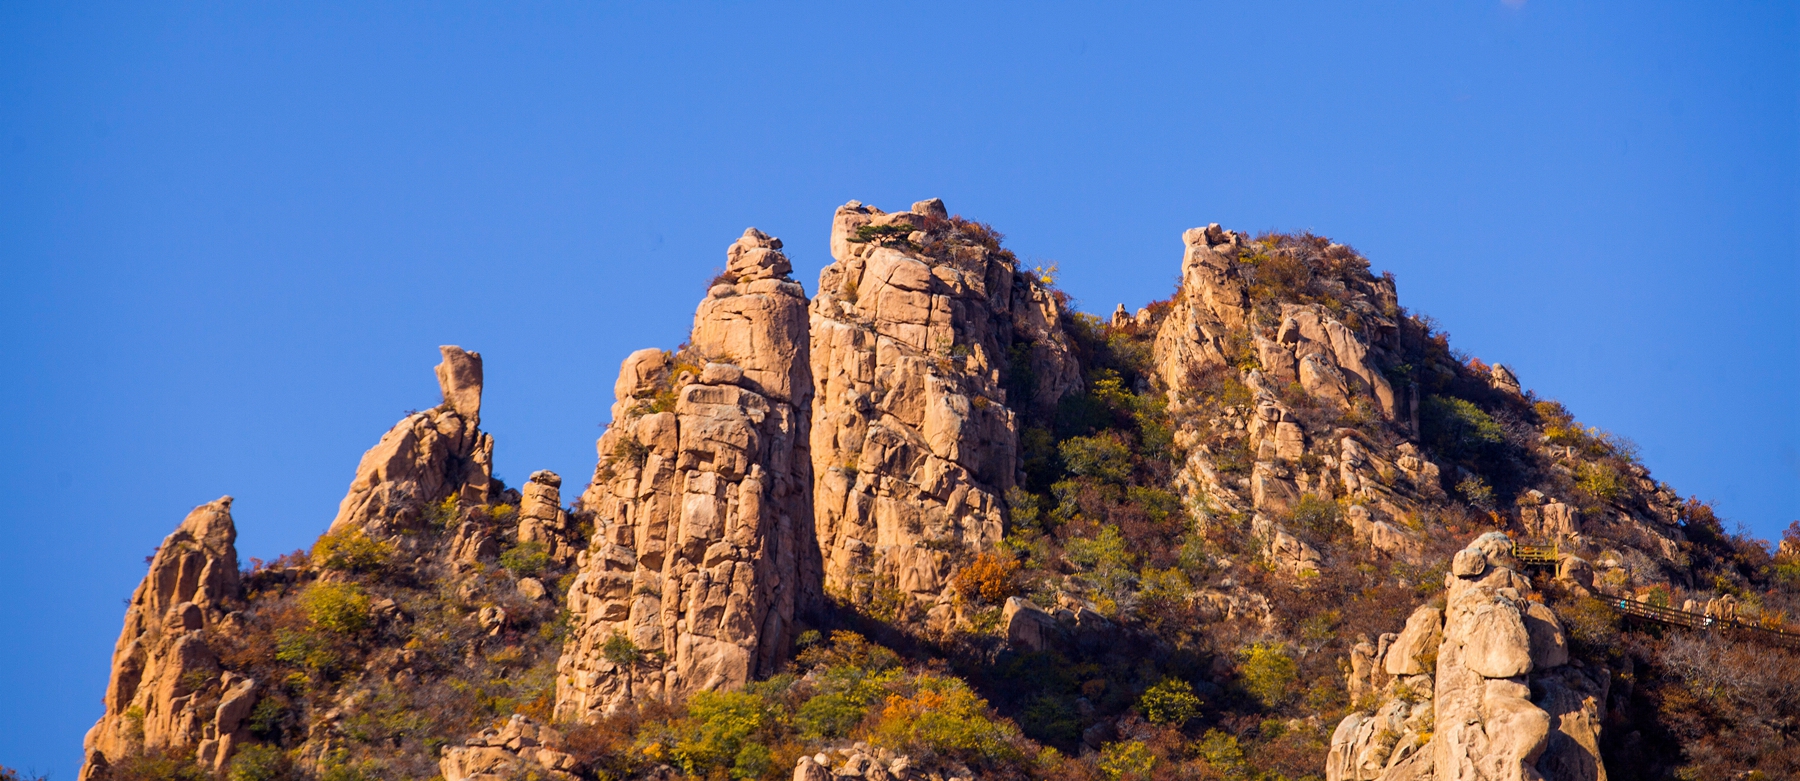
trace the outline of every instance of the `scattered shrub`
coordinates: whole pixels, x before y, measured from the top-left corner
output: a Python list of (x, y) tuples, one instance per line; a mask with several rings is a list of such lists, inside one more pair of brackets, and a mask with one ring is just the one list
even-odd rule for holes
[(952, 585), (960, 595), (984, 604), (997, 605), (1020, 593), (1017, 578), (1020, 566), (1018, 562), (1009, 557), (990, 553), (981, 553), (972, 561), (956, 572), (952, 579)]
[(501, 566), (518, 578), (533, 577), (541, 574), (547, 569), (549, 562), (548, 550), (543, 543), (536, 541), (528, 541), (512, 547), (501, 553), (499, 560)]
[(1424, 439), (1435, 451), (1452, 460), (1468, 465), (1486, 457), (1505, 440), (1504, 430), (1491, 416), (1471, 402), (1461, 398), (1433, 395), (1427, 397), (1420, 406), (1420, 416)]
[(1297, 680), (1297, 667), (1294, 660), (1283, 648), (1274, 644), (1258, 643), (1243, 651), (1239, 672), (1245, 690), (1268, 708), (1277, 708), (1289, 698), (1292, 688)]
[(390, 543), (369, 538), (362, 528), (355, 526), (348, 526), (339, 530), (322, 535), (314, 545), (311, 556), (319, 565), (329, 569), (360, 573), (375, 572), (385, 567), (394, 554), (394, 546)]
[(261, 744), (249, 744), (236, 748), (229, 765), (228, 775), (229, 781), (285, 781), (293, 777), (292, 764), (287, 754), (279, 747)]
[(1138, 706), (1145, 719), (1154, 724), (1167, 725), (1179, 728), (1199, 715), (1203, 700), (1195, 693), (1191, 684), (1184, 680), (1176, 678), (1167, 678), (1147, 690), (1140, 699)]
[(370, 611), (371, 601), (362, 588), (352, 583), (337, 583), (319, 582), (311, 585), (302, 596), (302, 606), (313, 626), (328, 632), (341, 635), (354, 634), (367, 628), (371, 621)]
[(1144, 742), (1134, 740), (1106, 744), (1102, 749), (1098, 765), (1110, 781), (1130, 781), (1138, 779), (1148, 779), (1156, 761), (1156, 757)]
[[(691, 775), (705, 776), (716, 770), (726, 769), (732, 778), (758, 777), (768, 764), (768, 749), (753, 742), (752, 737), (770, 721), (772, 715), (764, 702), (756, 696), (743, 692), (702, 691), (695, 694), (688, 702), (688, 718), (678, 727), (679, 735), (672, 754), (684, 771)], [(755, 772), (743, 774), (753, 767)]]
[(1108, 433), (1090, 437), (1073, 437), (1061, 443), (1057, 449), (1069, 473), (1099, 480), (1118, 483), (1126, 481), (1131, 475), (1131, 453), (1118, 434)]
[(1576, 468), (1577, 488), (1600, 502), (1611, 502), (1619, 498), (1624, 490), (1624, 480), (1618, 470), (1606, 462), (1583, 462)]
[(872, 742), (918, 756), (944, 756), (971, 763), (991, 763), (1004, 761), (1016, 754), (1010, 742), (1016, 734), (1010, 724), (996, 720), (988, 715), (986, 702), (976, 695), (958, 678), (929, 674), (920, 674), (905, 683), (904, 691), (888, 695), (872, 732)]

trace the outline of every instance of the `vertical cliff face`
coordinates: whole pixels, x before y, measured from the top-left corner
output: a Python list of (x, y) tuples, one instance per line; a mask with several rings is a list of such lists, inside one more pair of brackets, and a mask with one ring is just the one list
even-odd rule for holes
[(836, 211), (831, 236), (833, 263), (823, 270), (811, 311), (811, 359), (815, 393), (812, 425), (815, 519), (828, 592), (896, 620), (944, 626), (951, 612), (947, 581), (958, 560), (996, 545), (1003, 535), (1004, 495), (1018, 478), (1017, 437), (1020, 412), (1050, 410), (1064, 394), (1080, 386), (1080, 375), (1060, 322), (1059, 303), (1030, 274), (1021, 273), (987, 227), (948, 216), (941, 201), (931, 200), (894, 214), (854, 202)]
[(155, 552), (148, 573), (131, 598), (113, 660), (103, 714), (84, 741), (88, 759), (81, 773), (84, 779), (98, 777), (112, 761), (140, 752), (185, 748), (230, 739), (243, 715), (233, 703), (243, 695), (230, 672), (221, 680), (217, 655), (207, 641), (208, 631), (220, 626), (240, 603), (236, 534), (230, 511), (231, 496), (195, 508)]
[(555, 710), (560, 717), (587, 718), (638, 698), (661, 698), (738, 685), (774, 669), (792, 643), (796, 614), (817, 592), (817, 558), (811, 523), (812, 463), (807, 450), (811, 389), (804, 290), (793, 280), (779, 241), (751, 228), (728, 251), (728, 269), (698, 307), (690, 343), (674, 355), (647, 349), (626, 358), (615, 391), (614, 422), (598, 442), (600, 464), (582, 499), (582, 509), (594, 516), (595, 536), (568, 597), (575, 628), (560, 665)]
[(483, 378), (481, 356), (454, 346), (442, 346), (443, 362), (435, 369), (445, 402), (432, 409), (410, 415), (391, 428), (361, 459), (355, 477), (331, 527), (334, 531), (354, 524), (377, 536), (417, 526), (425, 507), (453, 493), (469, 505), (486, 504), (498, 489), (492, 477), (493, 438), (478, 428)]

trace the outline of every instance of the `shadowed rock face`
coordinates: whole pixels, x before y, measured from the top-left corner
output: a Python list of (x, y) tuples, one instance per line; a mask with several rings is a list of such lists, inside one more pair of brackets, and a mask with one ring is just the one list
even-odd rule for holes
[(334, 531), (350, 525), (361, 526), (374, 537), (397, 530), (416, 527), (426, 506), (453, 494), (469, 505), (486, 504), (497, 490), (492, 474), (493, 438), (478, 428), (482, 383), (481, 356), (455, 346), (440, 347), (444, 361), (435, 369), (445, 402), (432, 409), (411, 414), (394, 426), (362, 457), (349, 490), (330, 529)]
[[(1016, 273), (1012, 260), (980, 241), (969, 224), (949, 219), (941, 202), (932, 200), (893, 214), (854, 202), (836, 211), (832, 231), (833, 263), (821, 271), (819, 291), (811, 306), (811, 361), (815, 389), (812, 428), (815, 517), (827, 591), (853, 603), (887, 602), (898, 620), (942, 629), (953, 612), (947, 582), (956, 557), (991, 548), (1003, 537), (1003, 496), (1017, 481), (1019, 414), (1029, 409), (1048, 410), (1082, 382), (1053, 297), (1032, 276)], [(1012, 398), (1002, 379), (1009, 370), (1036, 378), (1031, 398)]]
[(792, 643), (796, 613), (818, 594), (817, 554), (811, 527), (811, 468), (807, 432), (812, 391), (806, 340), (806, 299), (777, 240), (750, 228), (728, 251), (728, 281), (714, 286), (696, 312), (690, 345), (679, 357), (648, 349), (627, 357), (615, 389), (614, 422), (598, 443), (600, 463), (581, 503), (595, 518), (595, 534), (567, 600), (576, 627), (559, 667), (556, 710), (559, 717), (587, 717), (640, 697), (662, 697), (736, 686), (774, 669)]
[(220, 678), (216, 656), (205, 640), (206, 631), (222, 622), (240, 601), (235, 529), (230, 512), (231, 496), (196, 507), (161, 545), (151, 561), (149, 572), (133, 594), (113, 659), (103, 715), (87, 735), (83, 745), (88, 756), (81, 778), (92, 778), (113, 760), (137, 751), (190, 747), (233, 735), (249, 690), (227, 672), (223, 687), (232, 707), (212, 696)]

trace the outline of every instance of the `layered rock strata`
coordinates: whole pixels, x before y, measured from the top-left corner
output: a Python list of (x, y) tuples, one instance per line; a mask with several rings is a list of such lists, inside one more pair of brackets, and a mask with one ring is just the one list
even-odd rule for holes
[(1408, 620), (1402, 632), (1386, 641), (1375, 666), (1355, 671), (1363, 678), (1349, 682), (1352, 691), (1379, 692), (1373, 707), (1345, 717), (1332, 736), (1327, 765), (1328, 781), (1412, 781), (1422, 779), (1491, 779), (1495, 781), (1600, 781), (1607, 777), (1597, 748), (1610, 678), (1607, 671), (1570, 658), (1562, 626), (1555, 613), (1542, 603), (1510, 557), (1511, 542), (1502, 534), (1490, 532), (1456, 554), (1446, 581), (1445, 609), (1422, 605)]
[(627, 357), (615, 388), (614, 421), (597, 443), (601, 462), (581, 501), (582, 511), (593, 514), (596, 532), (567, 598), (576, 629), (559, 666), (556, 711), (559, 718), (586, 718), (637, 698), (684, 695), (695, 691), (733, 687), (773, 670), (791, 644), (798, 608), (817, 593), (818, 566), (811, 514), (812, 462), (807, 451), (811, 393), (805, 296), (778, 241), (752, 228), (728, 249), (728, 270), (697, 309), (689, 345), (676, 355), (646, 349)]
[(365, 453), (331, 527), (333, 531), (355, 524), (375, 537), (418, 526), (429, 505), (453, 494), (467, 505), (486, 505), (500, 488), (492, 476), (493, 438), (478, 428), (483, 377), (481, 355), (453, 346), (440, 347), (443, 360), (435, 369), (445, 402), (434, 408), (409, 415), (382, 436), (377, 445)]
[(1021, 414), (1052, 409), (1063, 395), (1080, 387), (1080, 374), (1063, 328), (1060, 302), (1030, 274), (1022, 273), (986, 227), (951, 217), (936, 199), (915, 204), (910, 211), (889, 213), (854, 201), (836, 211), (831, 234), (832, 263), (823, 270), (811, 310), (811, 372), (815, 386), (811, 448), (814, 465), (814, 515), (827, 590), (839, 598), (888, 613), (890, 617), (943, 627), (952, 613), (948, 579), (959, 558), (993, 547), (1003, 537), (1004, 495), (1018, 479), (1017, 440)]
[(231, 496), (196, 507), (156, 550), (149, 571), (132, 596), (114, 653), (103, 715), (83, 741), (87, 757), (80, 778), (102, 778), (110, 762), (145, 751), (206, 746), (201, 759), (222, 763), (254, 698), (255, 682), (227, 672), (221, 676), (216, 654), (206, 641), (207, 632), (228, 621), (241, 601), (235, 527), (230, 512)]

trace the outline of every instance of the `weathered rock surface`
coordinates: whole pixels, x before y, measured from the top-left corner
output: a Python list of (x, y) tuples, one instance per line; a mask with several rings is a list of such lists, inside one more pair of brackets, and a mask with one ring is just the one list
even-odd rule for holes
[[(887, 602), (899, 617), (943, 628), (952, 616), (948, 579), (959, 558), (996, 546), (1003, 534), (1003, 496), (1016, 482), (1018, 415), (1027, 410), (1047, 410), (1081, 383), (1073, 355), (1060, 324), (1061, 305), (978, 226), (945, 217), (941, 202), (927, 201), (906, 212), (888, 213), (854, 202), (837, 210), (830, 239), (834, 262), (821, 272), (819, 290), (811, 305), (811, 367), (815, 390), (811, 432), (816, 526), (827, 592), (854, 603)], [(1027, 374), (1036, 382), (1008, 387), (1002, 380), (1009, 371)]]
[(485, 730), (461, 746), (445, 747), (439, 766), (444, 781), (507, 781), (520, 778), (553, 779), (557, 781), (571, 781), (578, 777), (571, 772), (576, 768), (575, 758), (562, 750), (562, 736), (555, 730), (538, 724), (523, 716), (514, 714), (503, 728)]
[(222, 761), (254, 696), (255, 682), (228, 674), (221, 681), (216, 655), (205, 639), (207, 629), (220, 623), (240, 602), (236, 533), (230, 512), (231, 496), (196, 507), (156, 551), (147, 574), (132, 596), (114, 655), (103, 715), (83, 741), (88, 758), (80, 774), (83, 779), (95, 778), (113, 761), (129, 754), (166, 748), (198, 747), (203, 741), (214, 741), (213, 758)]
[(443, 362), (435, 369), (445, 401), (436, 408), (409, 415), (393, 427), (362, 458), (348, 492), (330, 529), (335, 530), (356, 524), (375, 537), (417, 526), (428, 506), (452, 494), (471, 505), (486, 504), (499, 489), (492, 476), (493, 438), (478, 429), (482, 376), (480, 355), (454, 346), (442, 346)]
[(740, 685), (775, 668), (791, 645), (797, 620), (820, 583), (811, 511), (812, 465), (807, 446), (812, 385), (808, 357), (806, 298), (793, 280), (779, 241), (751, 228), (728, 251), (730, 282), (716, 285), (697, 309), (689, 347), (676, 357), (644, 350), (627, 357), (615, 388), (614, 421), (598, 442), (600, 462), (580, 504), (594, 519), (596, 532), (567, 598), (575, 629), (559, 666), (556, 711), (559, 718), (588, 718), (639, 697), (661, 698)]

